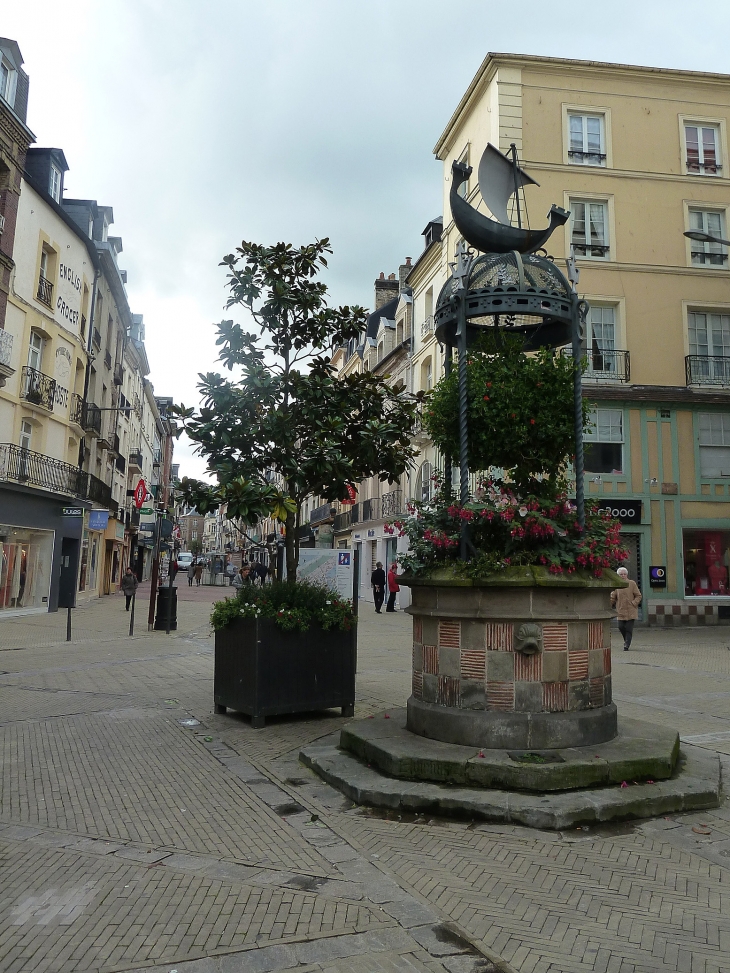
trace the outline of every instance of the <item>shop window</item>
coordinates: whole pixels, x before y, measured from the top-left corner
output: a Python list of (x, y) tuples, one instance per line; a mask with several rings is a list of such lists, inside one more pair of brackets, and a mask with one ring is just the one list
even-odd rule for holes
[(605, 123), (603, 114), (583, 114), (570, 112), (568, 116), (569, 120), (569, 147), (568, 156), (570, 163), (575, 164), (605, 166), (606, 162), (605, 141)]
[(701, 477), (712, 478), (730, 476), (730, 414), (712, 413), (700, 413), (699, 418), (699, 448)]
[(590, 426), (584, 435), (584, 470), (591, 473), (618, 474), (623, 473), (623, 414), (621, 410), (601, 409), (593, 409), (590, 416)]
[(730, 532), (722, 531), (704, 531), (684, 530), (683, 536), (684, 572), (685, 596), (702, 597), (728, 595), (728, 565), (730, 561)]
[(53, 550), (53, 532), (29, 529), (0, 524), (0, 611), (47, 607), (50, 586)]

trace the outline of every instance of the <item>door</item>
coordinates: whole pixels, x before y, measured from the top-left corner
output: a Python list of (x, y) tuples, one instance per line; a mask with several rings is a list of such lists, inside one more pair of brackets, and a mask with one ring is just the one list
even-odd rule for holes
[[(641, 535), (637, 533), (621, 533), (620, 538), (621, 543), (629, 552), (629, 556), (624, 565), (628, 571), (630, 579), (635, 581), (638, 587), (641, 589), (641, 551), (640, 547)], [(642, 605), (639, 608), (639, 613), (638, 622), (642, 621), (646, 618), (644, 600), (646, 596), (643, 591)]]
[(79, 539), (64, 537), (62, 541), (58, 608), (75, 608), (76, 583), (79, 555)]

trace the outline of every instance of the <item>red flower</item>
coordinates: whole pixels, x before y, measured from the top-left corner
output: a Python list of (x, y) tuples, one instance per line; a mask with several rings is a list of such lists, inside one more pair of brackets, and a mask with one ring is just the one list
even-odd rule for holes
[(489, 401), (489, 396), (484, 395), (486, 396), (483, 397), (484, 401)]
[(535, 424), (536, 420), (534, 419), (530, 419), (530, 424), (533, 425)]

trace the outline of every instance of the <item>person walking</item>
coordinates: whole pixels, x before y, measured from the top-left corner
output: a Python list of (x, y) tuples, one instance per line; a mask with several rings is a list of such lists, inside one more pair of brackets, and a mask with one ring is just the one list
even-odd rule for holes
[(200, 586), (203, 569), (203, 565), (202, 561), (198, 561), (195, 566), (194, 577), (195, 575), (196, 586)]
[(237, 576), (238, 570), (232, 559), (229, 559), (226, 565), (225, 572), (229, 580), (229, 586), (233, 586), (235, 577)]
[(386, 612), (392, 613), (397, 611), (395, 604), (396, 596), (400, 589), (397, 580), (397, 562), (393, 561), (390, 567), (387, 578), (388, 582), (388, 588), (389, 594)]
[(371, 575), (371, 586), (373, 590), (373, 594), (376, 613), (380, 613), (385, 596), (385, 591), (386, 577), (382, 566), (382, 562), (376, 562), (376, 568)]
[(192, 587), (194, 576), (195, 578), (196, 565), (197, 561), (191, 561), (190, 565), (188, 566), (187, 571), (188, 584)]
[(126, 599), (126, 611), (129, 611), (132, 598), (136, 591), (139, 583), (137, 578), (129, 565), (121, 581), (121, 587)]
[(232, 581), (232, 585), (235, 586), (238, 593), (251, 579), (251, 570), (247, 564), (243, 564), (240, 570), (236, 574)]
[(628, 577), (628, 570), (624, 567), (618, 567), (617, 574), (623, 579), (629, 581), (628, 587), (612, 590), (611, 595), (611, 605), (617, 612), (619, 630), (624, 640), (624, 651), (628, 651), (632, 640), (634, 623), (638, 616), (638, 608), (642, 599), (641, 593), (636, 583)]

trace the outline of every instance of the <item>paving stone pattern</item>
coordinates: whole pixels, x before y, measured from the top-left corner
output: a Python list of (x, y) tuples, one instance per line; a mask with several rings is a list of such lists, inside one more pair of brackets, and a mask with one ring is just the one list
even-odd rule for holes
[[(282, 973), (534, 973), (633, 973), (730, 973), (730, 808), (594, 832), (547, 833), (362, 810), (310, 773), (296, 759), (302, 745), (333, 734), (344, 722), (338, 714), (276, 718), (255, 732), (243, 716), (212, 714), (213, 643), (206, 621), (213, 593), (196, 592), (181, 607), (178, 634), (142, 632), (129, 640), (122, 600), (106, 598), (75, 612), (76, 641), (64, 643), (64, 618), (43, 615), (0, 621), (0, 969), (2, 973), (94, 971), (101, 973)], [(637, 631), (631, 653), (613, 652), (614, 691), (621, 713), (675, 727), (696, 745), (730, 754), (730, 631)], [(408, 615), (376, 616), (364, 606), (359, 642), (357, 716), (368, 716), (403, 704), (410, 691), (412, 639)]]

